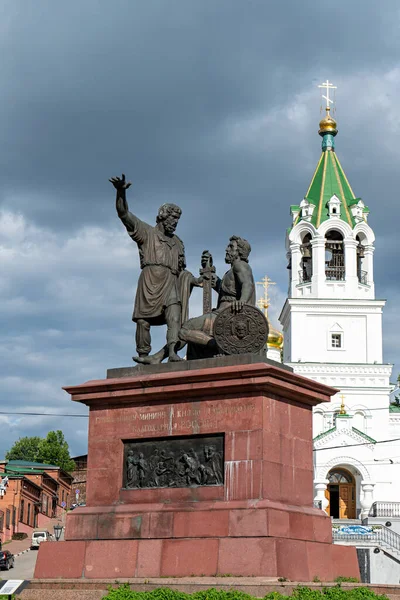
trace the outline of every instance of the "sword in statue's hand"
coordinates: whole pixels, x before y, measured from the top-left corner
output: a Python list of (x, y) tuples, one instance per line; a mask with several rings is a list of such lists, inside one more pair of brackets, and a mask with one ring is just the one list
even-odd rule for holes
[(215, 273), (215, 269), (211, 253), (207, 250), (202, 252), (200, 273), (203, 283), (203, 314), (209, 313), (212, 309), (212, 277)]

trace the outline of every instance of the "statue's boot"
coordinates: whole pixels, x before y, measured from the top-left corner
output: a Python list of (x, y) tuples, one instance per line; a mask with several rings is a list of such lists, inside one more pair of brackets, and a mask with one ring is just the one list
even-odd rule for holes
[(168, 357), (168, 348), (169, 347), (165, 346), (159, 350), (159, 351), (152, 355), (143, 356), (139, 356), (133, 357), (133, 360), (139, 364), (160, 364), (164, 359)]
[[(139, 364), (160, 364), (164, 359), (169, 358), (169, 362), (177, 362), (183, 360), (175, 351), (172, 354), (169, 352), (168, 345), (166, 345), (153, 355), (143, 356), (139, 356), (133, 357), (133, 360)], [(185, 342), (179, 341), (175, 346), (175, 350), (180, 350), (185, 346)]]

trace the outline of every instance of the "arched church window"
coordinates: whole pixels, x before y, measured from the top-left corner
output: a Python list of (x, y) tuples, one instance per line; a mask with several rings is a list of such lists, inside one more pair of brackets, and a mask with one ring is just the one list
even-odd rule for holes
[(364, 432), (365, 430), (365, 416), (363, 412), (362, 411), (358, 411), (354, 414), (353, 419), (353, 423), (354, 427), (360, 431)]
[(367, 274), (365, 262), (365, 255), (364, 246), (361, 239), (359, 235), (357, 235), (356, 239), (358, 243), (357, 248), (357, 274), (359, 282), (365, 285), (367, 284)]
[(330, 484), (332, 484), (353, 483), (353, 478), (350, 473), (343, 469), (334, 469), (328, 473), (328, 479)]
[(301, 251), (302, 257), (300, 267), (299, 279), (300, 283), (306, 283), (311, 281), (312, 275), (312, 257), (311, 234), (307, 233), (304, 237), (301, 246)]
[(326, 234), (325, 243), (325, 271), (326, 279), (331, 280), (345, 280), (344, 246), (343, 237), (341, 233), (335, 230), (331, 230)]

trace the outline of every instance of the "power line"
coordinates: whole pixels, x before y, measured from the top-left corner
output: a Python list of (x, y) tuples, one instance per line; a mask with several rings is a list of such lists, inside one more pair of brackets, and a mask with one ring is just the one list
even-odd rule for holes
[[(32, 416), (38, 416), (61, 417), (79, 417), (88, 418), (90, 415), (72, 414), (43, 413), (26, 412), (0, 411), (0, 415), (9, 415)], [(347, 410), (354, 411), (370, 411), (385, 410), (389, 410), (389, 406), (385, 407), (378, 407), (374, 408), (362, 407), (351, 409)], [(339, 410), (337, 409), (334, 410), (322, 410), (324, 415), (330, 414), (334, 414)], [(391, 406), (397, 406), (399, 405), (393, 404)]]
[(337, 446), (323, 448), (313, 449), (314, 452), (326, 450), (337, 449), (352, 447), (368, 445), (373, 445), (398, 441), (400, 441), (400, 438), (395, 438), (391, 439), (378, 441), (372, 441), (361, 443), (345, 445), (341, 445)]
[(43, 416), (64, 417), (69, 417), (88, 418), (89, 416), (90, 415), (74, 414), (66, 414), (46, 413), (42, 413), (20, 412), (12, 412), (0, 411), (0, 415), (11, 415), (32, 416)]

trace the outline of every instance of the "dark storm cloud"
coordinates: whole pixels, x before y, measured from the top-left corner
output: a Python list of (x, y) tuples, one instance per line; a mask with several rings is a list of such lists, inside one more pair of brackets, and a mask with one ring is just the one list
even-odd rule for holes
[[(232, 232), (248, 238), (253, 246), (253, 263), (257, 279), (267, 273), (278, 283), (277, 306), (283, 303), (287, 282), (284, 234), (290, 223), (289, 206), (302, 200), (320, 154), (318, 84), (327, 77), (338, 84), (338, 154), (355, 192), (371, 207), (370, 223), (377, 235), (375, 269), (377, 296), (388, 296), (386, 360), (396, 361), (396, 340), (388, 333), (399, 326), (393, 305), (398, 298), (397, 229), (397, 121), (392, 115), (397, 110), (399, 38), (398, 0), (323, 3), (312, 0), (269, 2), (265, 0), (113, 0), (72, 0), (68, 2), (7, 0), (2, 3), (0, 28), (0, 206), (9, 217), (0, 232), (12, 231), (5, 255), (1, 268), (3, 391), (16, 407), (41, 406), (64, 411), (68, 398), (59, 388), (92, 377), (102, 377), (107, 367), (130, 363), (133, 329), (129, 321), (138, 265), (136, 250), (117, 221), (114, 206), (114, 192), (107, 179), (124, 171), (133, 182), (128, 201), (141, 217), (153, 222), (158, 206), (165, 201), (176, 201), (184, 209), (178, 233), (185, 241), (190, 269), (197, 271), (201, 251), (207, 246), (214, 254), (219, 271), (223, 271), (223, 250)], [(37, 420), (12, 425), (5, 446), (11, 435), (46, 432), (49, 423)], [(67, 423), (76, 452), (84, 452), (84, 443)], [(161, 343), (162, 333), (157, 333), (154, 345)]]
[[(344, 75), (356, 69), (373, 68), (393, 62), (393, 50), (399, 43), (395, 35), (390, 36), (390, 1), (383, 12), (374, 2), (362, 2), (362, 12), (341, 1), (333, 7), (312, 0), (299, 2), (199, 2), (183, 0), (145, 2), (88, 0), (61, 4), (43, 0), (34, 3), (8, 2), (9, 20), (2, 44), (4, 93), (1, 101), (5, 130), (2, 146), (3, 193), (22, 189), (36, 192), (35, 202), (27, 206), (22, 199), (24, 211), (64, 227), (75, 225), (77, 219), (88, 218), (105, 222), (110, 191), (106, 184), (107, 176), (123, 168), (135, 177), (137, 195), (146, 200), (162, 194), (188, 195), (189, 208), (199, 199), (214, 210), (240, 194), (250, 196), (250, 208), (259, 209), (259, 198), (250, 190), (255, 188), (269, 195), (271, 187), (282, 186), (276, 168), (283, 158), (266, 165), (265, 156), (258, 157), (225, 147), (222, 130), (225, 122), (282, 104), (321, 74), (332, 69)], [(290, 138), (290, 131), (281, 134)]]

